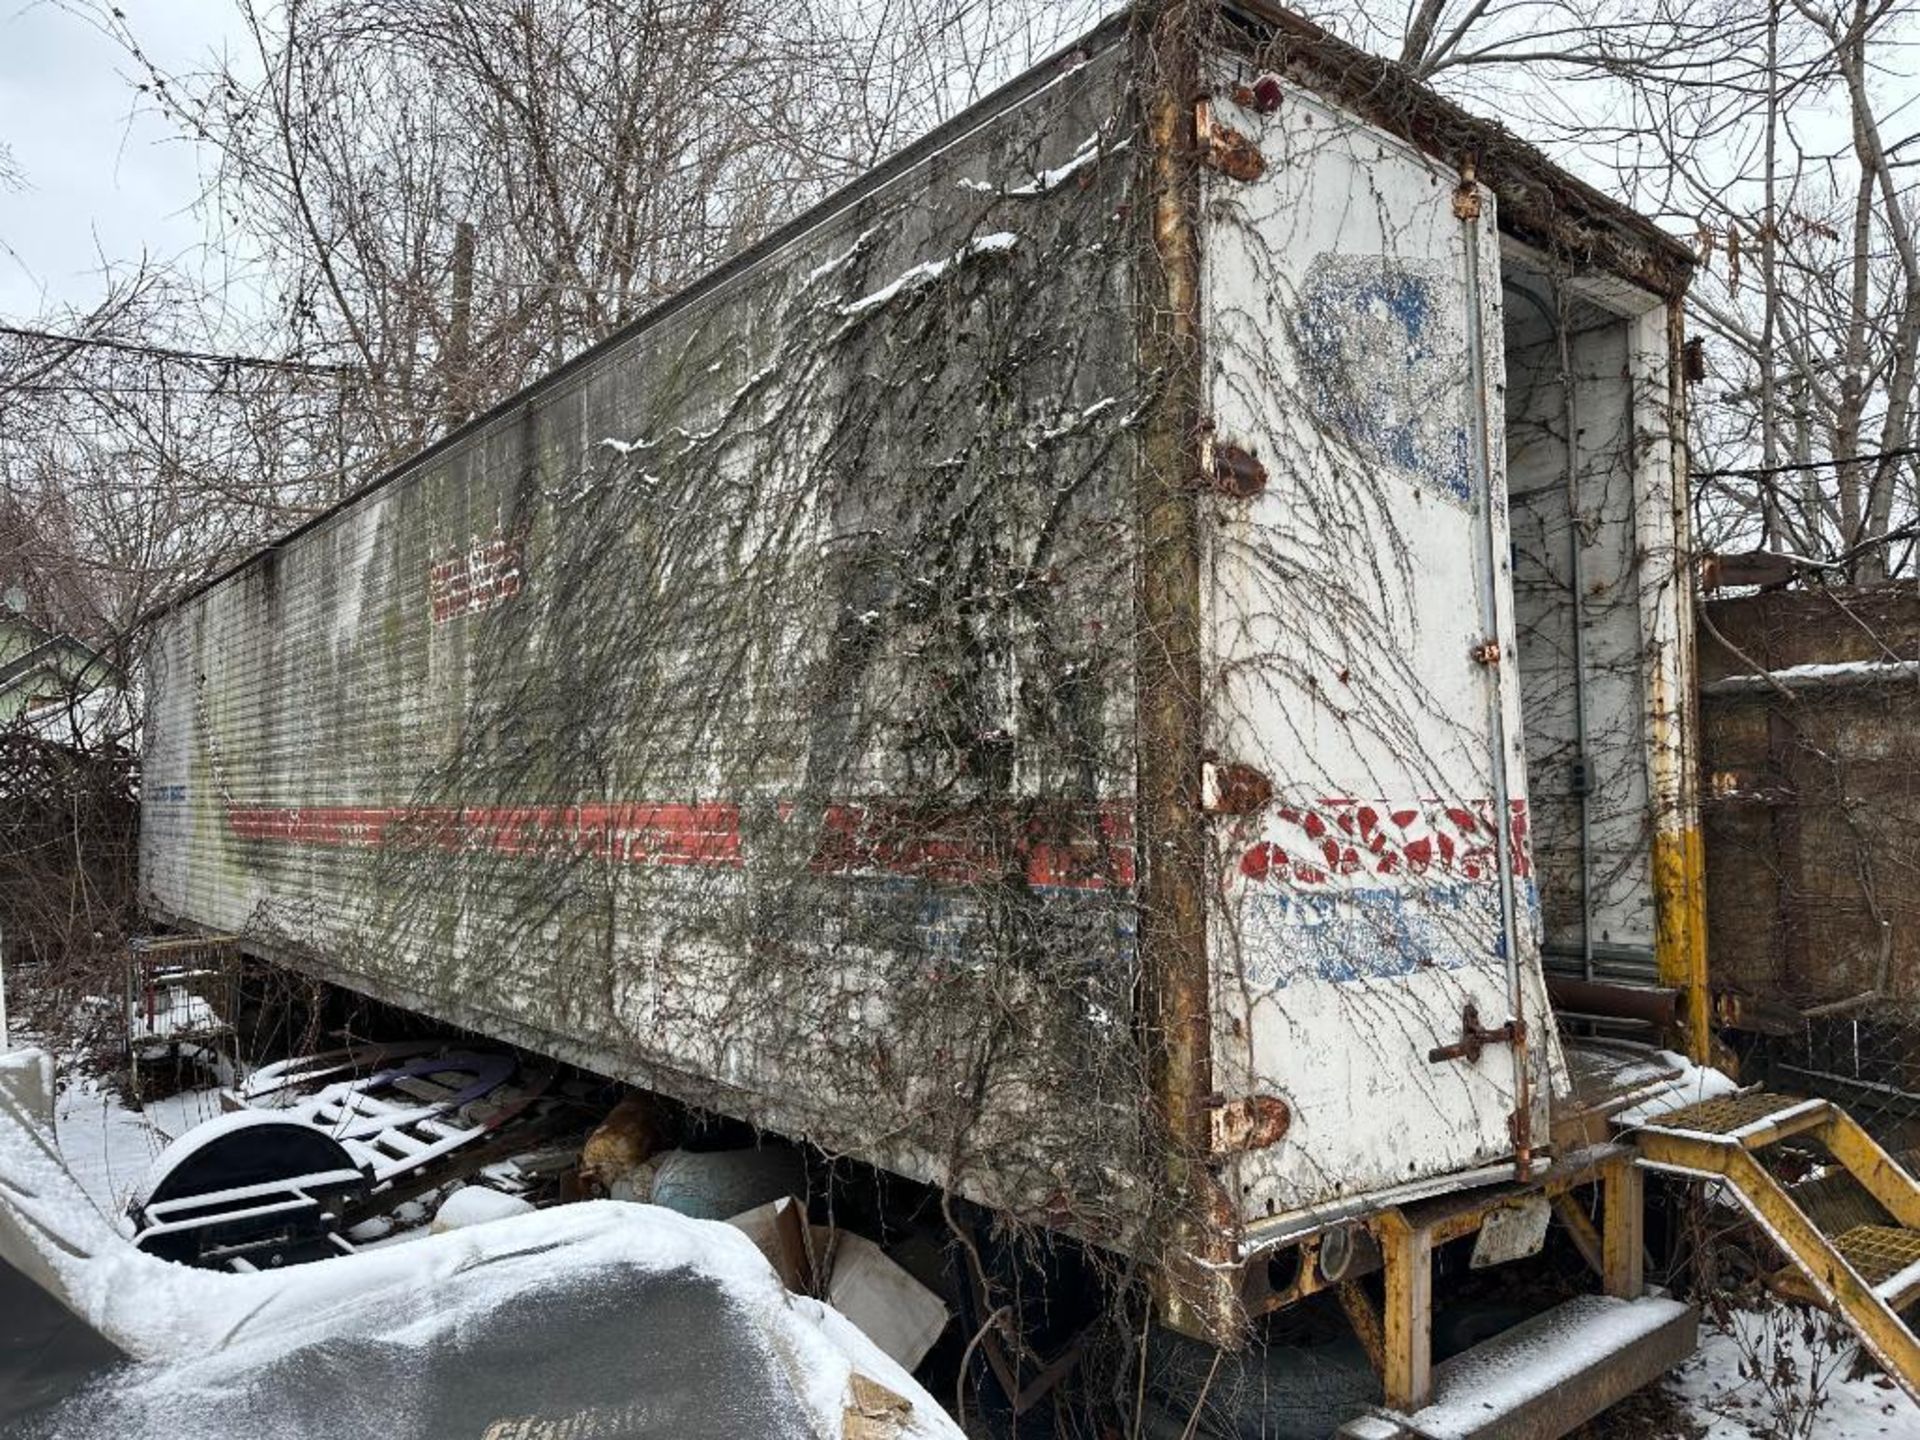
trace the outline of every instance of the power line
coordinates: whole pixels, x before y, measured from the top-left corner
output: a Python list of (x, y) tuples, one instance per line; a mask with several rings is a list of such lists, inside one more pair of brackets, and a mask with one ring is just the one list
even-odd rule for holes
[(1920, 456), (1920, 446), (1909, 446), (1868, 454), (1759, 467), (1732, 468), (1690, 471), (1692, 477), (1698, 479), (1733, 478), (1765, 478), (1776, 474), (1804, 472), (1854, 464), (1864, 464)]
[(338, 376), (358, 376), (361, 372), (356, 366), (182, 349), (106, 337), (74, 336), (0, 323), (0, 335), (67, 346), (103, 349), (155, 358), (231, 367)]

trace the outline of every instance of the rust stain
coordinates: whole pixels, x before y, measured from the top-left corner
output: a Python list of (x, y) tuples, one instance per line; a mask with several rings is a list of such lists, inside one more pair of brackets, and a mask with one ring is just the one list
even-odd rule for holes
[(1250, 499), (1264, 492), (1268, 483), (1268, 471), (1247, 448), (1227, 442), (1218, 442), (1208, 445), (1204, 468), (1207, 480), (1213, 490), (1232, 499)]
[(1273, 1095), (1257, 1095), (1234, 1100), (1216, 1100), (1210, 1115), (1212, 1147), (1217, 1156), (1269, 1148), (1280, 1143), (1290, 1129), (1291, 1109), (1285, 1100)]
[(1201, 162), (1209, 168), (1240, 182), (1249, 182), (1259, 179), (1265, 172), (1265, 160), (1257, 145), (1248, 137), (1213, 115), (1210, 102), (1203, 99), (1195, 106), (1195, 129)]
[(1221, 815), (1248, 815), (1264, 810), (1274, 797), (1273, 781), (1258, 769), (1245, 764), (1207, 762), (1203, 789), (1205, 808), (1211, 813)]

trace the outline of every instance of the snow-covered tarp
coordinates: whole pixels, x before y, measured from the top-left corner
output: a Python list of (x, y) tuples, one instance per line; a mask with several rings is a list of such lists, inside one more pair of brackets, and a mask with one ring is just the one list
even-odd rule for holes
[(47, 1122), (52, 1066), (41, 1052), (0, 1054), (0, 1260), (42, 1285), (130, 1360), (33, 1422), (28, 1435), (143, 1437), (251, 1434), (441, 1436), (841, 1437), (850, 1406), (874, 1413), (900, 1437), (957, 1438), (961, 1433), (906, 1373), (830, 1307), (789, 1293), (741, 1231), (648, 1206), (605, 1201), (542, 1210), (312, 1265), (240, 1276), (177, 1266), (137, 1251), (94, 1206), (67, 1171)]

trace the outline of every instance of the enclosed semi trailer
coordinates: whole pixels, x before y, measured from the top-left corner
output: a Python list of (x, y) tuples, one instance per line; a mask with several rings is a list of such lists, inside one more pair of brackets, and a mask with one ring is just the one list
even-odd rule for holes
[[(1592, 1184), (1605, 1190), (1607, 1288), (1638, 1293), (1637, 1188), (1619, 1153), (1577, 1123), (1590, 1101), (1555, 1029), (1547, 970), (1665, 980), (1695, 1045), (1704, 1040), (1678, 341), (1688, 255), (1658, 230), (1383, 64), (1263, 6), (1175, 6), (1118, 17), (613, 337), (170, 608), (152, 626), (141, 870), (152, 910), (339, 984), (781, 1131), (1155, 1264), (1164, 1315), (1223, 1341), (1251, 1316), (1337, 1282), (1357, 1251), (1385, 1250), (1388, 1399), (1425, 1400), (1425, 1249), (1512, 1200)], [(1440, 1230), (1407, 1216), (1471, 1191)]]

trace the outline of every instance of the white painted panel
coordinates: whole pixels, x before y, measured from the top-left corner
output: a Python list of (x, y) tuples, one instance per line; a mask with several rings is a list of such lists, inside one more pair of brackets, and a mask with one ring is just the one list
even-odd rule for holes
[[(1537, 916), (1529, 863), (1503, 494), (1499, 266), (1492, 196), (1481, 190), (1478, 228), (1464, 224), (1451, 203), (1459, 180), (1382, 134), (1292, 92), (1266, 117), (1218, 101), (1217, 115), (1259, 143), (1266, 173), (1251, 184), (1209, 173), (1204, 186), (1204, 314), (1214, 435), (1253, 450), (1271, 479), (1257, 499), (1213, 501), (1207, 590), (1213, 651), (1212, 742), (1222, 760), (1254, 766), (1274, 782), (1274, 800), (1256, 815), (1215, 821), (1221, 884), (1211, 935), (1217, 969), (1216, 1086), (1227, 1094), (1279, 1094), (1292, 1107), (1293, 1126), (1281, 1145), (1241, 1158), (1232, 1179), (1243, 1215), (1255, 1221), (1480, 1166), (1510, 1154), (1520, 1087), (1513, 1047), (1492, 1043), (1474, 1060), (1432, 1061), (1429, 1051), (1459, 1041), (1468, 1005), (1488, 1028), (1512, 1019), (1517, 991), (1532, 1035), (1529, 1120), (1540, 1123), (1555, 1051), (1538, 965)], [(1501, 645), (1496, 670), (1472, 658), (1487, 639)], [(1503, 922), (1503, 879), (1510, 882), (1515, 942)]]

